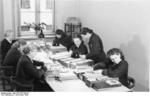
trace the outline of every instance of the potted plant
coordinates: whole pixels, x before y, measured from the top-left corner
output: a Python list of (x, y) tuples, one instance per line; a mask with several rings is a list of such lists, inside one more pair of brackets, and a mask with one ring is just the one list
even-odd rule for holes
[(44, 38), (45, 37), (43, 32), (44, 26), (48, 25), (44, 23), (37, 23), (39, 24), (31, 23), (33, 24), (24, 22), (26, 24), (28, 25), (26, 26), (30, 26), (29, 27), (34, 29), (36, 33), (36, 34), (38, 37), (39, 38)]

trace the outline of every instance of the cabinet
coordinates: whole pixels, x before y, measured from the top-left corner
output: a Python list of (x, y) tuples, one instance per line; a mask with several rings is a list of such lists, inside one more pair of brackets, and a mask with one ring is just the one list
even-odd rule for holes
[(77, 36), (77, 34), (81, 34), (81, 27), (82, 27), (81, 23), (77, 24), (67, 23), (64, 24), (64, 29), (65, 33), (73, 38)]

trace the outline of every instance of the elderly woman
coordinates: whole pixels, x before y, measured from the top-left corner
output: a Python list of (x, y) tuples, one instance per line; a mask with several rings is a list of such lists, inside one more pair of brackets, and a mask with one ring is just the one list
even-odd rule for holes
[[(36, 69), (35, 65), (34, 64), (32, 59), (34, 55), (32, 51), (31, 53), (31, 48), (27, 46), (27, 48), (26, 46), (23, 50), (23, 54), (25, 54), (21, 56), (17, 65), (16, 76), (17, 83), (18, 81), (20, 84), (33, 85), (34, 78), (35, 79), (39, 79), (43, 77), (45, 72), (44, 71), (43, 69)], [(25, 89), (25, 88), (18, 87), (17, 90), (18, 91), (29, 91), (29, 89)]]
[(2, 55), (2, 59), (3, 61), (7, 53), (11, 47), (11, 46), (13, 42), (12, 38), (13, 40), (13, 31), (11, 30), (7, 30), (4, 35), (4, 38), (1, 43), (1, 49)]
[[(39, 62), (34, 60), (33, 59), (36, 54), (33, 50), (29, 44), (28, 46), (26, 46), (23, 50), (23, 54), (19, 60), (18, 64), (17, 65), (16, 75), (16, 79), (19, 83), (28, 85), (32, 85), (34, 86), (33, 91), (53, 91), (50, 87), (45, 81), (44, 77), (46, 76), (44, 76), (46, 69), (46, 67), (45, 67), (43, 62)], [(29, 89), (25, 88), (19, 88), (21, 87), (17, 88), (17, 91), (30, 91)], [(41, 67), (36, 67), (39, 66)]]
[[(23, 48), (27, 45), (26, 41), (22, 40), (18, 40), (20, 41), (15, 42), (12, 46), (11, 48), (6, 55), (4, 61), (3, 62), (3, 66), (13, 66), (14, 68), (14, 72), (13, 73), (17, 72), (16, 71), (16, 67), (20, 57), (22, 56), (22, 52)], [(10, 74), (8, 70), (8, 74), (5, 75), (8, 75)]]

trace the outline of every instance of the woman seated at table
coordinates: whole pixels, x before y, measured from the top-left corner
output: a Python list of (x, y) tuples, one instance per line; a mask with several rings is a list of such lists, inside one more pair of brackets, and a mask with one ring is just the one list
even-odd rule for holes
[(56, 31), (56, 36), (53, 42), (53, 45), (56, 46), (60, 44), (66, 47), (68, 51), (69, 51), (72, 45), (74, 44), (72, 38), (63, 32), (62, 30), (58, 29)]
[(13, 38), (13, 34), (12, 30), (7, 30), (4, 35), (4, 38), (1, 43), (1, 49), (2, 55), (2, 59), (3, 61), (7, 53), (11, 47), (11, 45), (12, 45), (14, 41)]
[[(34, 64), (33, 60), (31, 59), (33, 58), (35, 54), (32, 52), (31, 53), (31, 48), (28, 46), (23, 49), (23, 54), (25, 55), (22, 55), (18, 62), (17, 66), (16, 75), (16, 81), (20, 83), (20, 84), (33, 85), (34, 80), (43, 78), (44, 76), (45, 70), (43, 69), (37, 69), (35, 65)], [(17, 87), (17, 91), (30, 91), (30, 89), (21, 87)]]
[(112, 48), (114, 49), (110, 49), (107, 53), (108, 58), (113, 62), (113, 65), (109, 66), (109, 68), (104, 70), (103, 70), (102, 74), (105, 75), (106, 75), (113, 78), (119, 78), (119, 80), (123, 85), (128, 86), (128, 64), (126, 60), (125, 61), (124, 56), (120, 49), (116, 48)]
[[(6, 55), (6, 56), (3, 62), (3, 66), (10, 66), (14, 67), (13, 70), (14, 68), (13, 73), (17, 72), (16, 71), (16, 67), (19, 60), (22, 55), (22, 52), (23, 48), (27, 45), (26, 41), (22, 40), (18, 40), (20, 41), (17, 41), (13, 44), (11, 48)], [(10, 70), (8, 70), (8, 73), (6, 70), (6, 75), (9, 76), (10, 72)]]
[(73, 54), (71, 56), (74, 58), (78, 58), (80, 54), (81, 55), (84, 55), (88, 53), (86, 46), (85, 46), (81, 36), (79, 35), (77, 35), (77, 37), (73, 39), (74, 43), (75, 44), (71, 47), (70, 52)]

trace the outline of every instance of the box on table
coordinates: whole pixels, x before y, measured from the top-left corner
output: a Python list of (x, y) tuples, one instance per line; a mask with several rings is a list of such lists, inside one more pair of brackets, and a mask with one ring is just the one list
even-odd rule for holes
[(101, 74), (92, 74), (94, 75), (87, 73), (89, 74), (82, 74), (83, 78), (83, 80), (88, 87), (91, 87), (98, 91), (99, 89), (106, 88), (118, 87), (122, 85), (121, 84), (116, 78), (110, 78), (106, 76), (102, 76)]
[(88, 71), (90, 72), (85, 72), (85, 73), (81, 75), (82, 80), (85, 82), (89, 79), (90, 81), (91, 79), (94, 80), (92, 79), (97, 80), (95, 79), (101, 76), (101, 73), (96, 72), (98, 73), (95, 72), (95, 71)]
[(59, 73), (59, 76), (56, 78), (59, 79), (61, 81), (70, 80), (74, 80), (78, 79), (76, 75), (72, 72), (67, 72), (65, 73)]
[(82, 66), (86, 65), (90, 66), (89, 65), (94, 63), (93, 60), (87, 59), (79, 59), (78, 61), (76, 60), (75, 62), (71, 62), (70, 64), (70, 68), (74, 68), (72, 69), (79, 67), (77, 66)]
[(63, 65), (68, 67), (74, 69), (78, 66), (80, 66), (89, 65), (94, 63), (93, 60), (87, 59), (83, 59), (79, 58), (77, 59), (69, 57), (70, 58), (62, 58), (58, 60), (63, 64)]
[(70, 53), (66, 52), (60, 52), (62, 53), (58, 53), (50, 57), (54, 60), (58, 60), (66, 58), (69, 58), (70, 57)]
[(79, 79), (83, 80), (83, 74), (87, 72), (93, 71), (93, 68), (89, 66), (79, 66), (81, 67), (77, 66), (79, 67), (75, 69), (74, 72), (76, 74)]
[(52, 46), (51, 45), (50, 50), (55, 53), (65, 51), (67, 51), (66, 47), (65, 47), (61, 45), (57, 46)]
[(121, 85), (122, 84), (118, 81), (114, 79), (108, 79), (110, 80), (106, 80), (98, 81), (92, 84), (92, 88), (98, 91), (101, 89), (106, 88), (120, 87)]

